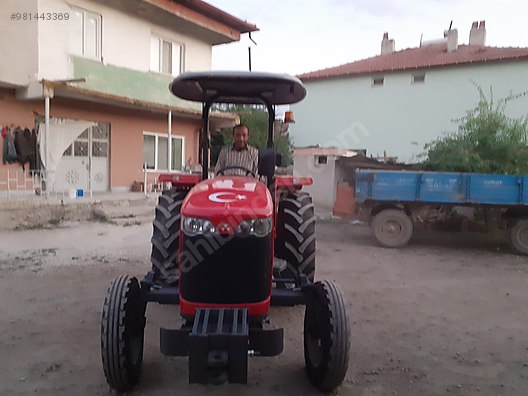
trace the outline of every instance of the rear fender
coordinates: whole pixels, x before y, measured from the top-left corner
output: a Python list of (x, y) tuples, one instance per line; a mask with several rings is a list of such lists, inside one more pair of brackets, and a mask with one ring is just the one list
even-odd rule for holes
[(279, 176), (276, 176), (275, 181), (275, 189), (274, 194), (275, 200), (276, 206), (275, 204), (274, 218), (273, 237), (275, 238), (276, 234), (276, 230), (278, 207), (278, 203), (282, 195), (290, 192), (294, 192), (302, 189), (303, 186), (308, 186), (313, 184), (313, 179), (310, 177)]
[(277, 176), (275, 180), (275, 186), (276, 190), (284, 190), (291, 191), (300, 190), (304, 186), (312, 185), (314, 180), (310, 177), (281, 176)]
[(161, 174), (158, 178), (159, 183), (171, 183), (173, 188), (178, 189), (187, 189), (192, 187), (198, 183), (201, 179), (201, 175), (193, 174)]

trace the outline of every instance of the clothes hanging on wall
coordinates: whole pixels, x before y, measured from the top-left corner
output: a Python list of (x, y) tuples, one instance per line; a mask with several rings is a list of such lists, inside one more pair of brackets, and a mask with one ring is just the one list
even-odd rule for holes
[[(40, 156), (37, 143), (37, 132), (34, 127), (30, 132), (27, 128), (24, 132), (24, 133), (30, 145), (31, 149), (30, 166), (30, 170), (31, 174), (40, 172)], [(26, 134), (26, 130), (27, 130), (27, 137)]]
[[(14, 140), (15, 148), (18, 154), (18, 161), (22, 166), (23, 171), (25, 171), (25, 167), (27, 163), (29, 163), (31, 155), (31, 147), (24, 134), (24, 130), (18, 126), (14, 131)], [(29, 128), (28, 131), (29, 133)]]
[(32, 134), (34, 139), (35, 148), (36, 168), (37, 171), (40, 171), (42, 167), (42, 163), (39, 145), (38, 141), (39, 131), (39, 127), (37, 126), (36, 128), (32, 130)]
[(2, 160), (3, 164), (10, 164), (18, 161), (18, 154), (16, 149), (15, 144), (14, 138), (9, 127), (3, 127), (1, 134), (3, 142), (3, 147), (2, 154), (3, 152)]
[(32, 140), (32, 136), (31, 131), (29, 128), (25, 128), (23, 132), (23, 135), (28, 145), (29, 151), (29, 155), (28, 159), (29, 163), (29, 169), (34, 169), (34, 146)]
[(0, 125), (0, 134), (2, 138), (2, 160), (3, 164), (10, 164), (19, 162), (25, 172), (26, 165), (29, 163), (29, 168), (30, 174), (39, 173), (41, 166), (37, 143), (38, 132), (34, 129), (24, 128), (18, 126), (14, 128), (12, 123), (10, 127)]

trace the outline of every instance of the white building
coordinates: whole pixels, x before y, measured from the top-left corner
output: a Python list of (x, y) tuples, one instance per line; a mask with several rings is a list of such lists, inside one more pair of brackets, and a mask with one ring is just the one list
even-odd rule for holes
[[(42, 159), (48, 164), (46, 177), (50, 191), (62, 191), (78, 188), (94, 190), (129, 190), (136, 181), (143, 181), (143, 167), (145, 163), (151, 182), (161, 172), (180, 172), (186, 165), (195, 166), (201, 161), (198, 146), (201, 104), (180, 100), (169, 93), (168, 86), (180, 72), (211, 70), (212, 46), (240, 40), (241, 34), (256, 31), (256, 27), (202, 1), (148, 0), (1, 0), (0, 13), (5, 18), (0, 25), (0, 51), (3, 60), (0, 64), (0, 126), (12, 128), (32, 129), (45, 124), (45, 119), (49, 120)], [(22, 172), (20, 164), (0, 164), (0, 189), (6, 189), (5, 174)], [(212, 123), (233, 122), (233, 115), (214, 114)]]
[[(385, 34), (381, 46), (381, 55), (339, 66), (300, 75), (307, 88), (308, 94), (305, 100), (293, 106), (297, 123), (289, 129), (296, 147), (319, 145), (325, 147), (341, 147), (349, 149), (366, 149), (369, 156), (380, 157), (398, 157), (398, 161), (416, 162), (420, 154), (424, 152), (424, 145), (445, 133), (457, 131), (457, 125), (452, 121), (465, 115), (466, 111), (475, 107), (479, 99), (478, 84), (487, 94), (492, 86), (494, 99), (504, 98), (510, 94), (528, 91), (528, 48), (497, 48), (485, 46), (485, 22), (473, 23), (468, 45), (459, 45), (457, 29), (446, 31), (443, 39), (422, 43), (420, 47), (395, 51), (394, 41)], [(519, 117), (528, 114), (528, 96), (511, 102), (505, 109), (510, 116)]]
[(354, 151), (337, 148), (306, 147), (294, 149), (294, 174), (299, 175), (312, 177), (315, 183), (303, 189), (310, 193), (314, 202), (318, 212), (331, 212), (335, 202), (336, 196), (336, 190), (338, 183), (346, 180), (344, 173), (346, 170), (343, 166), (339, 166), (339, 159), (353, 157), (358, 154)]

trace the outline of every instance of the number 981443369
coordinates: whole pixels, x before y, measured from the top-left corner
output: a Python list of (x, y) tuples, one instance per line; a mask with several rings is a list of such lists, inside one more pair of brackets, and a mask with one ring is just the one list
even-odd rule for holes
[(32, 13), (30, 12), (12, 12), (10, 16), (10, 20), (15, 21), (34, 21), (32, 20), (39, 21), (68, 21), (70, 17), (69, 13), (59, 12)]

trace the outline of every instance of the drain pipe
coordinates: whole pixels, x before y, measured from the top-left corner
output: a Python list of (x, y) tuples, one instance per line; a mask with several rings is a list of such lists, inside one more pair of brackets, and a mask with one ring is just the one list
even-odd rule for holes
[(143, 167), (144, 175), (144, 183), (143, 188), (145, 197), (147, 197), (147, 184), (148, 180), (147, 175), (147, 162), (145, 162)]
[(49, 133), (50, 125), (49, 127), (50, 111), (50, 97), (47, 91), (46, 87), (44, 87), (45, 95), (45, 146), (44, 144), (45, 150), (45, 170), (46, 178), (45, 176), (46, 184), (46, 189), (48, 199), (49, 197), (49, 193), (50, 189), (49, 182), (49, 156), (48, 152), (49, 144)]
[(171, 165), (172, 163), (172, 112), (173, 111), (169, 110), (168, 115), (168, 146), (167, 144), (168, 152), (167, 156), (168, 162), (168, 169), (167, 169), (169, 172), (172, 171)]
[(88, 136), (89, 140), (88, 145), (89, 149), (88, 154), (88, 180), (89, 192), (90, 198), (93, 198), (92, 171), (93, 173), (93, 155), (92, 151), (93, 139), (93, 133), (94, 129), (93, 126), (89, 128), (89, 132)]

